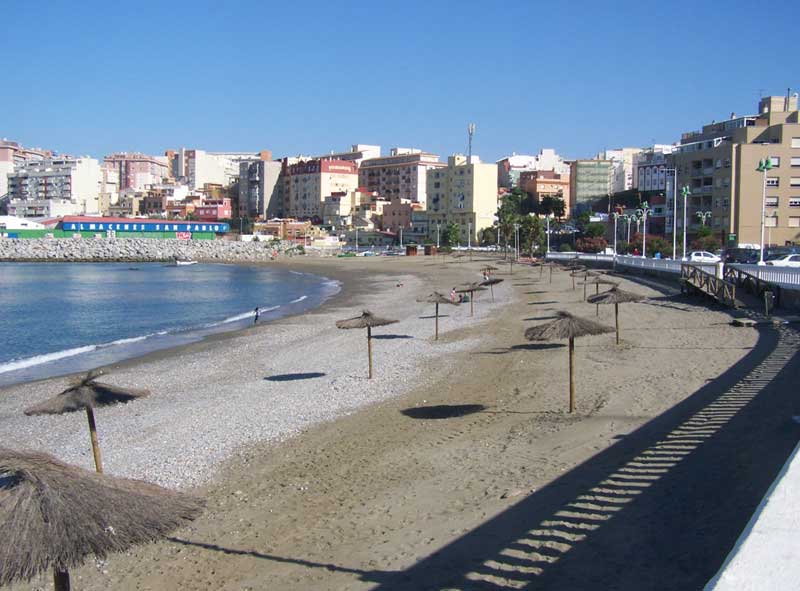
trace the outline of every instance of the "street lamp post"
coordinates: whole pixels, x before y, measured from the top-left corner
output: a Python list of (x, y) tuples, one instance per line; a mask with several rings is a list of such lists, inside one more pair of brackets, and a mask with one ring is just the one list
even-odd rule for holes
[(677, 168), (666, 168), (665, 173), (673, 173), (673, 213), (672, 224), (673, 244), (672, 257), (676, 258), (677, 238)]
[(703, 226), (707, 225), (706, 224), (706, 220), (711, 218), (712, 217), (712, 213), (711, 211), (707, 211), (703, 212), (701, 211), (696, 213), (697, 216)]
[(618, 233), (617, 228), (618, 218), (621, 216), (618, 212), (613, 213), (614, 225), (614, 231), (613, 254), (616, 259), (617, 251), (617, 235)]
[(646, 244), (647, 222), (648, 215), (651, 211), (647, 202), (646, 201), (642, 203), (642, 207), (636, 211), (637, 215), (637, 232), (639, 227), (638, 221), (641, 220), (643, 227), (643, 243), (642, 256), (646, 259)]
[(399, 229), (399, 236), (400, 248), (402, 251), (403, 247), (403, 231), (401, 226)]
[(519, 260), (519, 224), (515, 223), (514, 225), (515, 235), (515, 260)]
[(359, 249), (358, 244), (358, 227), (356, 224), (355, 229), (355, 235), (356, 249), (357, 254)]
[(766, 201), (767, 171), (773, 167), (770, 158), (759, 160), (759, 165), (756, 169), (763, 174), (762, 193), (761, 224), (761, 231), (760, 252), (758, 265), (765, 265), (764, 258), (765, 242), (764, 244), (765, 233)]
[(471, 222), (468, 222), (468, 236), (467, 234), (468, 242), (468, 250), (471, 250)]
[(550, 216), (549, 213), (546, 217), (546, 253), (550, 253)]
[(436, 224), (437, 232), (437, 251), (440, 247), (440, 224), (438, 223)]
[(681, 190), (681, 194), (684, 200), (683, 207), (683, 244), (682, 259), (687, 261), (687, 206), (688, 198), (690, 191), (689, 186), (684, 186)]

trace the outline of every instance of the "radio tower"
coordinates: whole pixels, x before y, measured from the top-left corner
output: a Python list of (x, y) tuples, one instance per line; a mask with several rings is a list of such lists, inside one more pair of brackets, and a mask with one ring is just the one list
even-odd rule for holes
[(476, 127), (474, 123), (468, 123), (468, 159), (467, 163), (471, 165), (472, 147), (472, 142), (473, 136), (475, 132)]

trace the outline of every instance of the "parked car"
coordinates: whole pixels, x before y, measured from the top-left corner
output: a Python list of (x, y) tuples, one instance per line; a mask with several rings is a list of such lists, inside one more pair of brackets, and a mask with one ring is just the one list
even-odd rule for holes
[(756, 264), (759, 260), (760, 250), (751, 248), (730, 248), (725, 250), (722, 257), (725, 263), (748, 264)]
[(716, 263), (721, 261), (720, 257), (710, 252), (706, 251), (693, 251), (689, 253), (688, 261), (692, 262), (701, 263)]
[(783, 266), (787, 267), (800, 268), (800, 255), (796, 254), (787, 254), (779, 257), (768, 260), (765, 264), (772, 266)]

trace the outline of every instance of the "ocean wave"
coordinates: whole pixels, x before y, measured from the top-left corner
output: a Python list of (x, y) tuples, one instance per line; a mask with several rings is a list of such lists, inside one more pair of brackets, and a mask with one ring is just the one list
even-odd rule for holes
[(307, 295), (303, 295), (293, 300), (292, 299), (290, 303), (297, 303), (307, 299), (308, 296)]
[(99, 347), (96, 345), (88, 345), (46, 354), (16, 360), (0, 365), (0, 374), (27, 368), (49, 362), (90, 352), (95, 350)]

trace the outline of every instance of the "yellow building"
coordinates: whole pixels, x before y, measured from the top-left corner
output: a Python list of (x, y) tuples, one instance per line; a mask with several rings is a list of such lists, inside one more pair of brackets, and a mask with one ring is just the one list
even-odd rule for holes
[(474, 155), (470, 163), (464, 155), (455, 155), (448, 158), (447, 167), (429, 171), (427, 175), (427, 190), (428, 236), (432, 238), (436, 235), (438, 224), (441, 228), (450, 223), (460, 225), (460, 240), (463, 245), (476, 244), (479, 231), (493, 225), (498, 206), (497, 190), (498, 170), (495, 164), (482, 163)]

